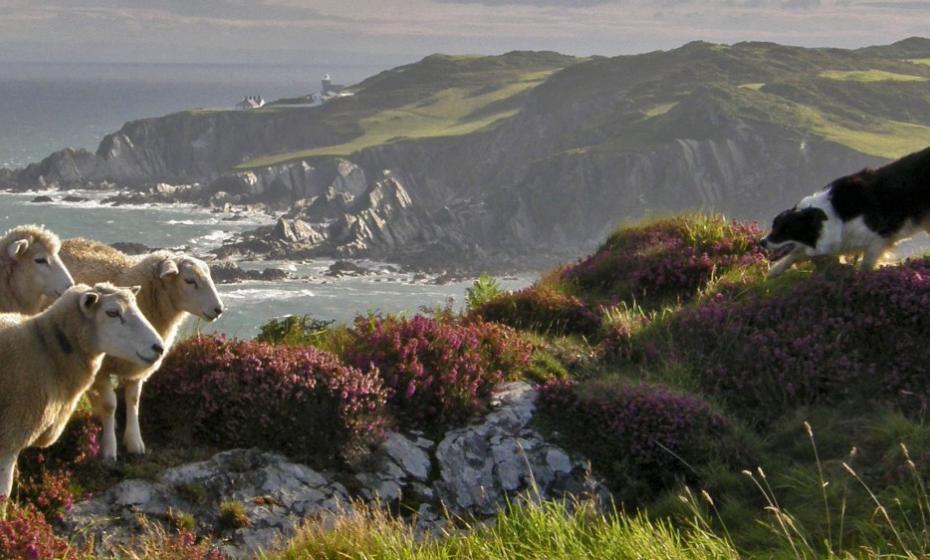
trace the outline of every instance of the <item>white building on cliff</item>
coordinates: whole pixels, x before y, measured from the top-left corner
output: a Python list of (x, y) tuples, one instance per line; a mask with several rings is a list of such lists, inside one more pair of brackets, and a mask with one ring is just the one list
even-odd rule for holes
[(311, 94), (311, 105), (316, 106), (321, 105), (334, 98), (347, 97), (355, 94), (351, 92), (345, 91), (345, 86), (341, 84), (333, 84), (330, 74), (325, 74), (321, 81), (321, 92)]
[(251, 95), (245, 97), (242, 101), (236, 104), (236, 108), (240, 110), (247, 110), (260, 108), (264, 106), (266, 102), (261, 96), (257, 95)]

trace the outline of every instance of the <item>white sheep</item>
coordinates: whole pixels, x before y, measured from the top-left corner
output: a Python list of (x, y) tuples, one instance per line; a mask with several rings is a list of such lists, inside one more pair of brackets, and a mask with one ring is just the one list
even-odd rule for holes
[(10, 313), (0, 315), (0, 441), (0, 495), (9, 498), (18, 454), (27, 447), (47, 447), (57, 440), (82, 396), (93, 383), (106, 353), (145, 366), (157, 362), (164, 353), (163, 340), (137, 307), (135, 295), (140, 288), (125, 289), (106, 284), (93, 286), (78, 285), (69, 289), (46, 310), (35, 316)]
[[(83, 239), (70, 239), (62, 242), (61, 257), (78, 282), (91, 283), (108, 281), (120, 285), (140, 285), (141, 289), (138, 299), (140, 309), (164, 339), (166, 349), (171, 347), (178, 328), (186, 313), (190, 313), (212, 322), (223, 313), (224, 308), (213, 281), (207, 264), (198, 259), (162, 251), (134, 258), (102, 243)], [(101, 450), (104, 459), (116, 460), (117, 448), (115, 413), (118, 401), (109, 375), (116, 375), (123, 385), (126, 408), (126, 422), (123, 441), (130, 454), (145, 454), (145, 446), (139, 425), (139, 404), (143, 383), (160, 367), (160, 362), (144, 366), (111, 357), (107, 357), (88, 396), (103, 426)]]
[(16, 312), (30, 314), (35, 314), (42, 308), (43, 298), (55, 299), (75, 283), (59, 256), (60, 242), (58, 237), (53, 233), (40, 226), (28, 225), (17, 227), (6, 232), (0, 239), (0, 312)]

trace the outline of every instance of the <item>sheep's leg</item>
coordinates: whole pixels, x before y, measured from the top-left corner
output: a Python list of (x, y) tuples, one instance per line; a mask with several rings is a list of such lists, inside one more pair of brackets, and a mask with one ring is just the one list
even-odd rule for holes
[(108, 375), (98, 375), (94, 384), (88, 394), (95, 414), (102, 424), (101, 455), (104, 460), (117, 460), (117, 447), (115, 414), (117, 405), (117, 398), (111, 381)]
[(0, 519), (5, 518), (6, 510), (8, 501), (11, 495), (17, 457), (16, 453), (5, 453), (0, 456), (0, 501)]
[(123, 441), (127, 449), (130, 454), (141, 455), (145, 455), (145, 445), (141, 435), (141, 431), (139, 423), (139, 405), (142, 387), (144, 380), (125, 381), (124, 396), (126, 407), (126, 424)]

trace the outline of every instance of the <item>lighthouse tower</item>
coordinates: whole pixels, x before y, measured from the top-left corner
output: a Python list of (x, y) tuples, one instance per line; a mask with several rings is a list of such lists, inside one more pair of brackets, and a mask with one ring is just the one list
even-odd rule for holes
[(323, 77), (321, 82), (322, 84), (322, 93), (326, 93), (334, 90), (330, 74), (326, 73)]

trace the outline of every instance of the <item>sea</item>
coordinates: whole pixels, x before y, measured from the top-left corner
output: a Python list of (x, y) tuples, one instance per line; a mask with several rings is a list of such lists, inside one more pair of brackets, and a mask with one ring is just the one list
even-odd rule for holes
[[(67, 146), (94, 150), (104, 135), (120, 128), (126, 121), (195, 108), (229, 108), (247, 95), (261, 95), (267, 100), (304, 95), (318, 90), (321, 77), (329, 73), (335, 82), (353, 84), (383, 69), (375, 66), (294, 65), (178, 64), (56, 64), (0, 62), (0, 167), (19, 168)], [(460, 308), (471, 279), (435, 285), (433, 278), (398, 271), (387, 263), (361, 262), (376, 273), (362, 277), (334, 278), (325, 275), (332, 261), (316, 260), (307, 262), (243, 262), (240, 266), (258, 269), (273, 267), (288, 269), (298, 279), (275, 282), (245, 282), (218, 287), (229, 311), (214, 323), (206, 324), (192, 319), (184, 326), (185, 331), (221, 332), (246, 339), (258, 334), (260, 325), (275, 317), (308, 314), (323, 320), (346, 322), (363, 313), (417, 313), (421, 308), (449, 305)], [(107, 193), (80, 190), (67, 192), (0, 193), (0, 232), (20, 224), (35, 223), (46, 225), (63, 237), (86, 237), (108, 242), (139, 242), (151, 247), (177, 248), (200, 254), (208, 252), (236, 233), (268, 223), (269, 217), (253, 216), (230, 222), (228, 216), (187, 205), (114, 206), (101, 202)], [(527, 286), (535, 275), (525, 272), (498, 279), (506, 290)], [(57, 202), (35, 204), (31, 199), (41, 194), (52, 196)], [(77, 203), (60, 202), (68, 194), (88, 199)]]

